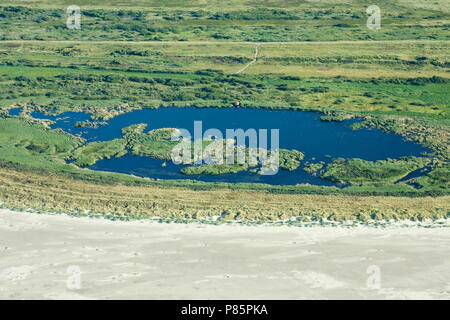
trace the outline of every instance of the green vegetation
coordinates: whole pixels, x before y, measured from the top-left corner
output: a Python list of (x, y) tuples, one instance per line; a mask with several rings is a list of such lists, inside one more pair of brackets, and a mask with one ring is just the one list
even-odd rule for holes
[(347, 114), (341, 113), (331, 112), (333, 113), (328, 113), (325, 115), (320, 117), (321, 121), (330, 122), (334, 121), (335, 122), (342, 122), (345, 120), (351, 119), (355, 117), (355, 115), (351, 114)]
[[(415, 220), (448, 218), (450, 195), (436, 197), (410, 197), (408, 193), (396, 197), (379, 195), (375, 196), (340, 193), (329, 193), (336, 188), (289, 187), (292, 194), (282, 194), (283, 190), (280, 186), (266, 187), (273, 189), (271, 193), (257, 185), (212, 184), (196, 182), (180, 182), (154, 182), (125, 175), (111, 174), (107, 176), (100, 173), (82, 169), (76, 174), (44, 174), (40, 171), (31, 170), (21, 165), (19, 169), (0, 161), (0, 206), (21, 210), (32, 208), (41, 212), (65, 213), (80, 216), (100, 216), (114, 220), (144, 219), (158, 216), (164, 221), (202, 221), (226, 214), (230, 219), (250, 223), (267, 223), (290, 219), (297, 222), (318, 221), (324, 218), (335, 221), (358, 220), (363, 222), (368, 220), (407, 219)], [(313, 189), (319, 192), (323, 190), (326, 194), (310, 194)], [(398, 186), (397, 190), (407, 191), (404, 187)]]
[(298, 168), (300, 164), (304, 157), (304, 155), (302, 152), (295, 150), (290, 150), (280, 149), (279, 152), (279, 162), (280, 168), (285, 170), (292, 171)]
[(90, 166), (94, 164), (98, 161), (104, 159), (109, 159), (114, 156), (118, 158), (128, 153), (125, 149), (125, 142), (121, 139), (115, 139), (111, 141), (101, 142), (94, 142), (90, 143), (83, 147), (75, 150), (72, 156), (75, 160), (75, 164), (78, 166)]
[(107, 122), (98, 122), (94, 121), (94, 122), (87, 120), (85, 121), (77, 121), (74, 125), (74, 127), (91, 128), (97, 128), (101, 125), (107, 125)]
[(4, 22), (2, 40), (122, 40), (145, 41), (253, 41), (257, 42), (278, 41), (308, 41), (416, 39), (447, 40), (449, 12), (445, 10), (447, 3), (443, 0), (426, 3), (424, 1), (380, 0), (376, 4), (381, 7), (383, 13), (382, 28), (374, 32), (366, 27), (367, 15), (366, 8), (373, 3), (367, 0), (361, 1), (337, 1), (319, 2), (295, 0), (291, 1), (277, 1), (251, 2), (236, 0), (224, 2), (220, 0), (156, 1), (136, 1), (131, 4), (115, 1), (78, 2), (82, 12), (81, 30), (67, 30), (66, 25), (67, 16), (66, 8), (74, 3), (67, 1), (41, 1), (28, 2), (7, 1), (0, 9), (0, 16)]
[(146, 134), (142, 132), (146, 126), (145, 124), (140, 124), (125, 128), (121, 131), (126, 134), (124, 137), (125, 145), (124, 147), (129, 150), (132, 155), (145, 156), (163, 160), (171, 160), (171, 152), (178, 142), (169, 140), (174, 129), (166, 129), (152, 130)]
[(44, 170), (54, 167), (65, 165), (62, 159), (67, 158), (74, 149), (82, 145), (82, 139), (71, 136), (63, 133), (59, 130), (45, 130), (42, 124), (29, 122), (15, 118), (11, 119), (0, 118), (0, 159), (15, 163), (41, 168)]
[(397, 160), (389, 159), (385, 160), (381, 160), (374, 162), (357, 159), (337, 159), (327, 166), (325, 173), (323, 175), (324, 178), (338, 183), (384, 185), (392, 183), (404, 177), (411, 172), (417, 169), (425, 166), (429, 164), (430, 160), (426, 158), (407, 157)]
[[(254, 54), (254, 44), (195, 44), (185, 43), (158, 45), (160, 44), (58, 43), (18, 43), (0, 43), (0, 107), (26, 106), (28, 114), (34, 110), (50, 111), (56, 114), (67, 111), (86, 111), (92, 115), (92, 120), (107, 120), (117, 115), (138, 109), (165, 106), (230, 107), (237, 98), (243, 107), (276, 109), (315, 110), (328, 113), (323, 119), (351, 117), (350, 113), (388, 114), (398, 116), (422, 116), (434, 118), (447, 117), (448, 111), (449, 92), (447, 46), (445, 42), (389, 43), (389, 51), (385, 51), (388, 44), (364, 42), (358, 45), (359, 55), (355, 55), (353, 44), (260, 44), (258, 60), (242, 73), (234, 74), (249, 62)], [(148, 56), (126, 54), (115, 56), (118, 49), (135, 52), (151, 52)]]
[[(132, 5), (122, 1), (77, 2), (82, 12), (82, 30), (66, 29), (66, 8), (74, 3), (65, 0), (0, 2), (0, 16), (3, 31), (0, 35), (0, 202), (10, 207), (72, 212), (77, 214), (87, 209), (105, 216), (124, 218), (143, 218), (156, 214), (166, 219), (197, 219), (216, 216), (260, 222), (294, 218), (304, 221), (326, 218), (332, 220), (404, 219), (445, 218), (449, 213), (450, 105), (450, 87), (448, 51), (450, 14), (444, 0), (427, 1), (381, 0), (376, 4), (382, 8), (382, 29), (370, 31), (366, 26), (368, 1), (278, 1), (248, 2), (240, 0), (221, 1), (177, 0), (135, 0)], [(232, 107), (237, 99), (243, 108), (283, 109), (317, 111), (322, 121), (341, 121), (357, 118), (363, 121), (353, 124), (353, 129), (374, 128), (399, 135), (428, 147), (432, 151), (419, 158), (388, 159), (374, 162), (357, 159), (336, 159), (330, 164), (306, 162), (302, 169), (310, 174), (348, 185), (344, 188), (303, 185), (291, 186), (274, 186), (246, 183), (206, 183), (193, 180), (173, 181), (157, 181), (121, 174), (98, 172), (79, 168), (101, 160), (128, 154), (170, 161), (172, 148), (180, 142), (169, 140), (174, 129), (165, 128), (144, 132), (146, 126), (137, 124), (123, 129), (121, 139), (87, 143), (82, 139), (57, 130), (49, 130), (50, 121), (33, 119), (31, 113), (38, 110), (55, 116), (68, 111), (90, 113), (91, 120), (76, 123), (77, 127), (96, 128), (115, 116), (139, 109), (169, 106)], [(235, 173), (248, 170), (255, 174), (261, 167), (259, 162), (256, 166), (240, 165), (199, 165), (181, 169), (186, 175)], [(298, 169), (305, 154), (296, 150), (280, 150), (280, 168), (290, 171)], [(412, 172), (426, 166), (432, 170), (426, 175), (398, 182)], [(22, 107), (20, 117), (10, 117), (7, 110)], [(202, 140), (202, 147), (208, 147), (214, 141)]]
[(104, 159), (108, 159), (113, 156), (118, 157), (125, 156), (128, 152), (133, 155), (145, 156), (160, 159), (171, 160), (171, 150), (179, 143), (176, 141), (169, 141), (169, 140), (174, 129), (159, 129), (150, 131), (146, 134), (142, 132), (146, 126), (144, 123), (127, 127), (122, 129), (124, 137), (119, 139), (115, 139), (111, 141), (97, 142), (92, 142), (82, 147), (75, 150), (71, 155), (71, 159), (75, 160), (74, 163), (79, 166), (90, 166), (94, 164), (99, 160)]
[(448, 117), (440, 119), (430, 119), (406, 117), (400, 117), (396, 118), (384, 116), (369, 116), (363, 121), (352, 125), (352, 128), (356, 130), (363, 127), (370, 128), (376, 128), (386, 132), (390, 132), (404, 136), (407, 140), (414, 141), (430, 148), (433, 152), (432, 156), (434, 156), (438, 162), (448, 162), (450, 158), (450, 145), (448, 142), (450, 138), (450, 122)]
[[(442, 175), (438, 186), (434, 186), (434, 181), (432, 180), (417, 189), (403, 183), (394, 185), (372, 186), (367, 184), (341, 189), (333, 187), (307, 186), (271, 186), (262, 184), (242, 183), (208, 183), (188, 180), (182, 181), (154, 181), (121, 174), (99, 172), (87, 170), (81, 170), (71, 164), (66, 164), (62, 159), (74, 159), (74, 155), (78, 155), (87, 160), (116, 155), (118, 149), (108, 148), (108, 143), (100, 143), (105, 144), (104, 149), (91, 149), (89, 144), (83, 146), (83, 140), (72, 136), (58, 130), (47, 130), (41, 124), (29, 122), (18, 118), (0, 118), (0, 141), (1, 145), (0, 162), (1, 166), (11, 171), (24, 172), (30, 171), (47, 176), (64, 176), (81, 181), (78, 183), (90, 182), (111, 185), (120, 184), (142, 186), (148, 185), (168, 188), (179, 187), (197, 190), (208, 190), (221, 189), (263, 191), (274, 193), (297, 194), (308, 194), (312, 193), (328, 195), (336, 194), (349, 195), (376, 195), (409, 196), (440, 195), (447, 194), (446, 189), (442, 189), (441, 185), (448, 184), (448, 175)], [(125, 134), (142, 132), (145, 126), (135, 125), (124, 129)], [(159, 135), (167, 136), (166, 130), (157, 130)], [(42, 153), (36, 153), (37, 145)], [(15, 133), (22, 132), (21, 136)], [(112, 143), (117, 144), (114, 139)], [(108, 154), (107, 150), (112, 150)]]
[[(110, 141), (98, 142), (92, 142), (73, 151), (70, 158), (79, 166), (90, 166), (94, 164), (99, 160), (108, 159), (114, 156), (118, 158), (125, 155), (129, 152), (131, 155), (142, 156), (171, 161), (172, 159), (172, 152), (176, 146), (180, 144), (181, 139), (175, 140), (170, 140), (176, 129), (165, 128), (161, 129), (154, 129), (147, 133), (142, 132), (146, 129), (146, 124), (135, 124), (122, 129), (123, 138)], [(251, 167), (257, 166), (260, 162), (259, 160), (253, 165), (249, 165), (249, 149), (245, 148), (245, 164), (218, 164), (185, 167), (180, 171), (187, 175), (195, 175), (202, 174), (215, 175), (245, 171)], [(279, 162), (280, 168), (291, 171), (296, 169), (305, 155), (297, 150), (289, 150), (281, 149), (279, 152)], [(213, 142), (213, 140), (203, 140), (202, 143), (203, 152), (200, 159), (206, 158), (209, 154), (206, 150)], [(194, 151), (194, 142), (188, 142), (188, 147), (191, 151), (190, 163), (193, 163), (195, 158)], [(216, 142), (223, 143), (222, 147), (223, 153), (221, 162), (225, 163), (226, 147), (226, 140)], [(232, 151), (234, 152), (235, 162), (237, 163), (238, 150), (238, 146), (233, 146)]]
[(415, 183), (421, 188), (430, 188), (428, 187), (440, 188), (447, 191), (450, 191), (450, 170), (447, 163), (446, 167), (437, 168), (433, 170), (425, 176), (420, 177), (412, 180), (414, 184)]
[(307, 162), (302, 170), (309, 173), (315, 174), (324, 167), (324, 162), (315, 163), (311, 163)]
[(208, 175), (216, 175), (232, 173), (236, 173), (248, 170), (249, 166), (248, 164), (216, 164), (214, 165), (209, 165), (191, 166), (181, 169), (181, 173), (188, 175), (199, 175), (203, 174)]

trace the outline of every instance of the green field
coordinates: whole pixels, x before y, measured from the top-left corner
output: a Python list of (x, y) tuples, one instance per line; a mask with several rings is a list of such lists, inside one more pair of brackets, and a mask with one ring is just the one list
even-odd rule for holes
[[(16, 103), (27, 103), (63, 111), (83, 109), (94, 114), (96, 118), (108, 118), (108, 112), (124, 105), (131, 109), (169, 105), (186, 106), (192, 105), (203, 106), (230, 107), (237, 98), (246, 107), (305, 109), (322, 111), (326, 110), (447, 117), (449, 92), (448, 64), (446, 54), (447, 42), (408, 42), (395, 44), (364, 42), (355, 49), (351, 43), (301, 44), (260, 44), (258, 60), (242, 73), (235, 74), (252, 60), (255, 48), (253, 44), (122, 44), (88, 43), (57, 44), (50, 42), (16, 43), (6, 42), (0, 43), (0, 104), (4, 107)], [(393, 47), (389, 52), (385, 50), (386, 45)]]
[[(236, 219), (266, 219), (256, 213), (265, 206), (264, 195), (283, 194), (293, 206), (282, 206), (281, 217), (322, 216), (320, 208), (328, 212), (342, 200), (346, 205), (332, 213), (341, 219), (372, 218), (372, 210), (382, 210), (373, 217), (446, 217), (449, 211), (450, 109), (449, 39), (450, 11), (447, 1), (378, 1), (382, 14), (382, 29), (372, 31), (366, 27), (368, 1), (266, 1), (259, 3), (240, 0), (227, 1), (171, 0), (158, 1), (138, 0), (129, 6), (120, 1), (77, 1), (82, 13), (80, 30), (66, 29), (66, 9), (72, 1), (0, 1), (0, 165), (3, 174), (0, 201), (11, 207), (24, 205), (45, 210), (73, 210), (77, 200), (83, 199), (84, 210), (90, 210), (89, 204), (104, 215), (112, 208), (101, 200), (85, 193), (96, 185), (115, 190), (119, 215), (145, 217), (151, 209), (151, 202), (129, 205), (123, 200), (134, 192), (147, 192), (156, 197), (181, 190), (187, 196), (160, 206), (158, 212), (173, 209), (178, 220), (193, 190), (197, 190), (196, 204), (186, 205), (192, 220), (196, 209), (202, 217), (220, 213), (227, 205), (202, 209), (202, 203), (214, 195), (224, 198), (231, 191), (243, 206), (249, 198), (262, 199), (246, 209), (249, 214), (232, 213)], [(168, 141), (169, 129), (143, 133), (143, 127), (124, 128), (121, 139), (89, 143), (59, 130), (48, 130), (49, 122), (31, 118), (32, 111), (44, 111), (50, 114), (85, 111), (91, 116), (89, 121), (77, 123), (81, 127), (95, 127), (118, 115), (139, 109), (169, 106), (230, 108), (237, 99), (244, 108), (282, 109), (317, 112), (321, 121), (341, 121), (352, 118), (362, 119), (352, 129), (373, 128), (401, 135), (431, 149), (430, 153), (417, 158), (387, 159), (375, 162), (353, 159), (336, 159), (330, 164), (307, 162), (302, 170), (327, 180), (349, 185), (345, 188), (310, 186), (273, 186), (257, 184), (206, 183), (195, 181), (155, 181), (127, 175), (91, 171), (83, 168), (104, 159), (126, 155), (145, 156), (170, 161), (170, 152), (176, 142)], [(232, 173), (257, 169), (246, 165), (187, 166), (182, 172), (187, 175)], [(280, 167), (289, 171), (297, 169), (305, 158), (301, 150), (280, 150)], [(432, 167), (428, 174), (404, 183), (394, 183), (412, 172), (426, 166)], [(426, 207), (418, 210), (417, 204), (400, 203), (396, 197), (423, 197)], [(40, 188), (47, 184), (57, 191), (59, 183), (68, 185), (64, 198)], [(300, 207), (300, 201), (320, 195), (325, 204)], [(268, 215), (275, 220), (277, 199), (271, 197)], [(358, 217), (359, 206), (366, 196), (370, 204)], [(23, 108), (18, 117), (8, 116), (9, 109)], [(28, 173), (34, 177), (29, 182), (17, 179)], [(58, 177), (49, 183), (47, 175)], [(360, 197), (353, 205), (351, 197)], [(377, 196), (383, 204), (377, 208)]]
[(269, 1), (259, 2), (238, 0), (225, 2), (220, 0), (204, 1), (195, 0), (187, 1), (134, 1), (128, 6), (126, 2), (112, 1), (77, 1), (82, 13), (81, 29), (74, 33), (64, 27), (67, 17), (65, 10), (73, 2), (69, 1), (0, 1), (3, 6), (0, 16), (8, 21), (3, 24), (2, 40), (98, 40), (161, 41), (251, 41), (259, 42), (280, 41), (393, 40), (429, 39), (434, 40), (448, 40), (449, 5), (445, 0), (434, 1), (430, 4), (425, 1), (377, 1), (377, 5), (382, 9), (382, 28), (376, 32), (372, 32), (366, 28), (366, 8), (374, 3), (370, 1), (350, 1), (346, 0), (330, 1)]

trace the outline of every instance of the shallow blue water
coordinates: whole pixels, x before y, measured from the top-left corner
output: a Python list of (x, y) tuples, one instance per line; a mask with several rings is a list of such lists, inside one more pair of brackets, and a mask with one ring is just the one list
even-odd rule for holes
[(15, 109), (10, 109), (9, 112), (10, 115), (13, 116), (18, 116), (22, 110), (22, 108), (13, 108)]
[[(165, 108), (139, 110), (118, 116), (108, 121), (108, 125), (102, 126), (96, 129), (74, 127), (75, 122), (89, 119), (89, 115), (82, 113), (67, 113), (57, 116), (47, 116), (39, 112), (33, 112), (32, 117), (56, 120), (55, 128), (60, 128), (73, 134), (80, 134), (88, 141), (104, 141), (122, 137), (121, 129), (132, 124), (144, 123), (148, 124), (146, 131), (158, 128), (185, 128), (194, 134), (194, 121), (202, 121), (203, 132), (211, 128), (216, 128), (222, 131), (225, 136), (226, 129), (277, 129), (280, 133), (280, 148), (300, 150), (305, 154), (305, 161), (315, 162), (322, 161), (329, 163), (334, 158), (359, 158), (371, 161), (404, 156), (417, 156), (429, 150), (416, 143), (405, 141), (401, 136), (370, 129), (351, 130), (349, 126), (358, 120), (347, 120), (343, 122), (321, 122), (319, 114), (310, 112), (288, 111), (275, 111), (255, 109), (221, 108), (184, 108), (169, 107)], [(178, 172), (182, 167), (170, 163), (163, 168), (162, 161), (144, 157), (126, 156), (118, 159), (114, 158), (97, 162), (91, 169), (127, 173), (161, 179), (196, 179), (204, 181), (245, 182), (258, 182), (272, 184), (289, 184), (306, 183), (322, 185), (333, 185), (328, 182), (303, 171), (301, 167), (291, 172), (281, 170), (275, 176), (262, 176), (246, 172), (242, 173), (217, 176), (185, 176)]]
[(432, 168), (429, 166), (426, 167), (418, 169), (408, 174), (408, 175), (401, 179), (395, 182), (396, 184), (399, 183), (407, 181), (414, 178), (420, 177), (430, 172)]

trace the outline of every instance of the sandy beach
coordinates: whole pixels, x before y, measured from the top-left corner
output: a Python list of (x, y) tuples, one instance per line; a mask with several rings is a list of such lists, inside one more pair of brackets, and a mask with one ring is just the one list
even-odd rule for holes
[(161, 224), (147, 221), (117, 222), (101, 219), (77, 218), (64, 215), (49, 215), (14, 212), (0, 208), (0, 299), (370, 299), (450, 299), (450, 228), (434, 228), (390, 226), (385, 228), (359, 227), (318, 227), (257, 226), (185, 224)]

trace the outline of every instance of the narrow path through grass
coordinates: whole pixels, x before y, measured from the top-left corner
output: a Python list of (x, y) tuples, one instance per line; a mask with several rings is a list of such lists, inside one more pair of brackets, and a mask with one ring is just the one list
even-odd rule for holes
[(251, 65), (257, 61), (258, 55), (258, 48), (260, 44), (258, 43), (256, 44), (255, 45), (255, 54), (254, 59), (250, 62), (243, 68), (236, 72), (236, 74), (238, 74), (246, 70)]

